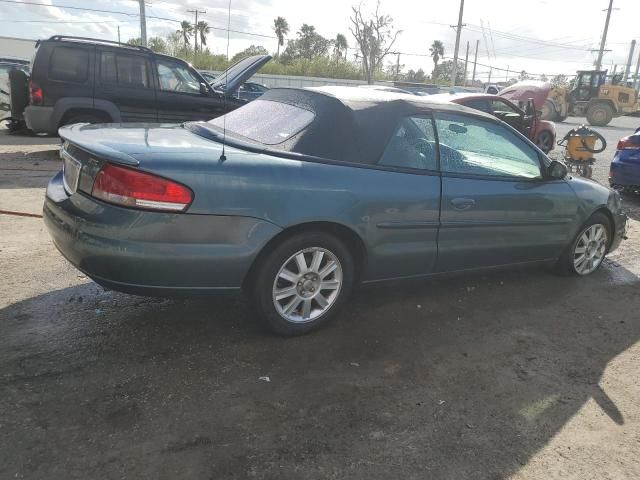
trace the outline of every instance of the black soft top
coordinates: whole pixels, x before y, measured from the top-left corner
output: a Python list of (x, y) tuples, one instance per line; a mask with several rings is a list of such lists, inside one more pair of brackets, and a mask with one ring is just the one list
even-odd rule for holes
[(397, 93), (350, 87), (314, 87), (305, 89), (289, 88), (278, 88), (272, 89), (263, 94), (259, 99), (289, 104), (315, 113), (315, 119), (304, 129), (284, 142), (273, 147), (279, 150), (339, 161), (370, 164), (377, 163), (390, 139), (402, 119), (408, 115), (423, 114), (433, 110), (452, 112), (463, 112), (495, 121), (493, 117), (460, 105), (429, 101), (427, 97), (414, 97)]

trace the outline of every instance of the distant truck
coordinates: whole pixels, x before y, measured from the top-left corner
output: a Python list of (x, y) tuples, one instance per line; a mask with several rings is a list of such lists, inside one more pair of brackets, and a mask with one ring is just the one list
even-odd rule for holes
[(541, 118), (560, 122), (566, 119), (569, 115), (587, 118), (588, 123), (594, 126), (605, 126), (615, 117), (637, 113), (640, 109), (640, 105), (638, 101), (638, 92), (633, 88), (619, 84), (619, 80), (615, 76), (610, 83), (606, 83), (607, 71), (590, 70), (592, 71), (578, 71), (571, 90), (563, 87), (554, 87), (550, 83), (532, 80), (517, 83), (502, 90), (499, 95), (512, 99), (525, 99), (529, 95), (545, 95), (545, 100), (541, 109)]

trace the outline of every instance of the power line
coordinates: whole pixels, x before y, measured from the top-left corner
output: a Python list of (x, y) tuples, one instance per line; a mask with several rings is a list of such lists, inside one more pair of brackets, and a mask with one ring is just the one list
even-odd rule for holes
[[(9, 23), (42, 23), (65, 24), (95, 24), (96, 22), (95, 20), (91, 21), (70, 21), (46, 20), (23, 20), (5, 19), (1, 19), (0, 22)], [(117, 20), (104, 20), (99, 23), (116, 23), (137, 22), (137, 20), (130, 20), (122, 22)]]
[[(133, 17), (139, 17), (139, 13), (126, 12), (110, 10), (97, 9), (82, 7), (55, 5), (53, 7), (59, 8), (93, 12), (98, 13), (108, 13)], [(275, 36), (256, 33), (239, 30), (223, 28), (223, 27), (210, 26), (211, 30), (216, 30), (263, 38), (275, 39)], [(46, 7), (52, 7), (52, 5), (48, 5), (40, 3), (20, 0), (0, 0), (0, 2), (5, 3), (19, 4)], [(181, 23), (181, 20), (177, 20), (172, 18), (157, 16), (147, 15), (146, 18), (177, 23)]]
[(7, 3), (29, 5), (51, 8), (51, 7), (74, 10), (89, 11), (99, 13), (109, 13), (125, 15), (130, 16), (139, 16), (139, 14), (126, 12), (117, 11), (109, 10), (97, 9), (82, 7), (71, 6), (55, 5), (51, 5), (34, 2), (18, 0), (0, 0), (1, 3)]

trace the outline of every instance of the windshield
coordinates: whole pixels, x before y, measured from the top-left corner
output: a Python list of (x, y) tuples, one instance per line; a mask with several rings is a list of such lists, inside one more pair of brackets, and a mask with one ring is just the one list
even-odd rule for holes
[(207, 123), (222, 130), (226, 119), (226, 129), (228, 133), (244, 137), (256, 142), (268, 145), (280, 144), (298, 133), (310, 124), (315, 116), (313, 112), (299, 107), (284, 103), (267, 100), (258, 99), (242, 107)]

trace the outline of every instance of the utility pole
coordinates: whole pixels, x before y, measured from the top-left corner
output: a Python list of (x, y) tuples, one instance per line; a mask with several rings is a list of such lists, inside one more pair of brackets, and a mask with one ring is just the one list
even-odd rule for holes
[(145, 7), (145, 0), (139, 0), (140, 14), (140, 18), (141, 40), (141, 45), (145, 47), (147, 46), (146, 20)]
[(400, 64), (400, 52), (396, 52), (397, 56), (396, 69), (395, 79), (396, 81), (399, 80)]
[(491, 79), (493, 67), (490, 67), (489, 75), (488, 78), (488, 82), (486, 83), (490, 84), (491, 83)]
[(466, 88), (467, 80), (467, 71), (469, 52), (469, 41), (467, 41), (466, 52), (465, 60), (464, 75), (463, 86), (465, 86)]
[(121, 41), (120, 31), (120, 27), (118, 24), (117, 28), (118, 38), (118, 42), (120, 45)]
[(452, 70), (451, 86), (455, 86), (456, 81), (457, 69), (458, 53), (459, 55), (460, 38), (462, 27), (462, 23), (464, 4), (464, 0), (460, 0), (459, 18), (458, 19), (456, 34), (456, 39), (454, 52), (454, 56)]
[(506, 75), (505, 78), (505, 82), (508, 82), (509, 79), (508, 79), (510, 71), (510, 67), (511, 66), (507, 65)]
[(471, 86), (473, 87), (475, 82), (476, 72), (477, 60), (479, 45), (479, 38), (476, 42), (476, 46), (475, 50), (474, 61), (473, 71), (472, 78)]
[(201, 13), (203, 14), (207, 12), (205, 11), (201, 11), (196, 8), (195, 10), (187, 10), (188, 13), (193, 13), (195, 14), (194, 33), (194, 51), (197, 51), (198, 30), (198, 14)]
[(625, 71), (624, 73), (623, 82), (625, 85), (627, 81), (629, 76), (633, 59), (634, 50), (635, 50), (636, 41), (635, 39), (631, 41), (631, 45)]
[(601, 41), (601, 43), (596, 64), (596, 70), (600, 70), (602, 65), (602, 59), (604, 51), (606, 45), (606, 41), (611, 14), (613, 2), (613, 0), (610, 0), (606, 18), (605, 25)]
[(639, 84), (639, 79), (638, 77), (640, 69), (640, 51), (638, 55), (638, 60), (636, 65), (634, 77), (634, 81), (633, 86), (634, 84), (634, 89), (637, 89)]

